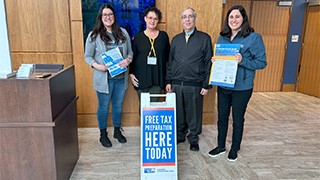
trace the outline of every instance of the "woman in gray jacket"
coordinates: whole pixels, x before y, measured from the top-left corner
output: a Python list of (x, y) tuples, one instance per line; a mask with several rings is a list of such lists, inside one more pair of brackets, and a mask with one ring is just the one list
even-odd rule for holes
[(97, 116), (100, 132), (100, 142), (105, 147), (110, 147), (113, 145), (107, 135), (107, 124), (110, 100), (112, 105), (112, 109), (111, 113), (114, 129), (114, 136), (120, 143), (124, 143), (127, 141), (121, 132), (122, 105), (125, 93), (128, 83), (128, 71), (112, 77), (108, 71), (109, 67), (103, 61), (101, 54), (118, 47), (124, 59), (119, 62), (120, 67), (126, 67), (131, 63), (133, 55), (130, 38), (126, 30), (119, 27), (113, 7), (109, 4), (103, 4), (98, 13), (95, 25), (93, 29), (89, 34), (86, 41), (84, 60), (94, 69), (93, 76), (93, 87), (96, 91), (99, 103), (97, 112)]

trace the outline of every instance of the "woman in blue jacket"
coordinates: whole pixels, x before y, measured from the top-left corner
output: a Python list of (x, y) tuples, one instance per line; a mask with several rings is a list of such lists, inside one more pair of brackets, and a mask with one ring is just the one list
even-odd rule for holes
[[(265, 48), (261, 35), (255, 33), (253, 28), (249, 24), (248, 17), (244, 8), (238, 5), (232, 7), (227, 13), (225, 21), (225, 25), (218, 39), (217, 44), (241, 44), (240, 53), (236, 54), (236, 59), (238, 62), (238, 68), (234, 88), (218, 86), (217, 90), (218, 98), (218, 146), (209, 152), (209, 156), (214, 157), (226, 152), (225, 144), (228, 128), (228, 123), (231, 105), (232, 107), (233, 130), (231, 150), (229, 152), (228, 161), (237, 161), (237, 153), (240, 149), (240, 146), (243, 134), (244, 121), (244, 117), (247, 105), (251, 97), (253, 89), (253, 83), (255, 75), (255, 70), (263, 69), (267, 66)], [(212, 62), (216, 59), (212, 58)]]

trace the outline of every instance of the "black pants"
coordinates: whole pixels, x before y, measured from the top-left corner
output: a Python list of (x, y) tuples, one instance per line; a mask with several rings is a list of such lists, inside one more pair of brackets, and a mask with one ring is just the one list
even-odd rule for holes
[(192, 86), (184, 86), (173, 84), (172, 89), (176, 94), (176, 103), (177, 125), (177, 140), (184, 140), (189, 130), (190, 130), (190, 134), (188, 136), (188, 141), (192, 144), (197, 144), (199, 140), (198, 136), (202, 131), (202, 123), (203, 101), (203, 96), (200, 94), (202, 87)]
[(252, 89), (241, 91), (226, 90), (218, 87), (218, 144), (219, 148), (225, 148), (225, 145), (228, 128), (228, 122), (230, 113), (230, 109), (232, 105), (233, 130), (232, 139), (232, 144), (231, 149), (236, 150), (236, 151), (240, 150), (240, 145), (242, 140), (244, 123), (245, 120), (244, 117), (246, 111), (247, 105), (251, 97), (252, 93)]

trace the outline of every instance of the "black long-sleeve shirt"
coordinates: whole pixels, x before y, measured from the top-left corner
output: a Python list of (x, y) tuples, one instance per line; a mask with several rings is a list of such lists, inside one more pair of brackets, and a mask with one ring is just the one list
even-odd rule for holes
[[(159, 85), (163, 90), (165, 87), (166, 63), (168, 59), (170, 47), (169, 40), (167, 33), (163, 31), (159, 31), (157, 38), (155, 38), (154, 45), (157, 61), (157, 65), (147, 65), (147, 57), (149, 54), (151, 48), (151, 44), (149, 40), (148, 36), (145, 35), (143, 31), (135, 35), (132, 45), (133, 53), (133, 60), (131, 64), (130, 63), (130, 68), (129, 73), (134, 74), (139, 81), (139, 87), (134, 89), (144, 89), (154, 85)], [(154, 56), (153, 53), (152, 51), (152, 56)]]
[(185, 37), (185, 31), (175, 36), (172, 40), (167, 70), (167, 74), (166, 79), (168, 84), (173, 83), (184, 85), (201, 86), (206, 89), (210, 89), (209, 80), (211, 64), (211, 57), (213, 56), (213, 52), (211, 38), (209, 35), (196, 29), (192, 33), (189, 38), (187, 43)]

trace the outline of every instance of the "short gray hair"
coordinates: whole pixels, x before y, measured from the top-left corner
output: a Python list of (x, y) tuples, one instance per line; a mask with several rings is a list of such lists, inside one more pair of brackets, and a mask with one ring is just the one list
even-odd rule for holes
[(183, 12), (189, 9), (191, 9), (193, 11), (194, 17), (196, 17), (196, 13), (194, 9), (190, 7), (186, 7), (182, 12), (181, 14), (181, 18), (183, 16)]

